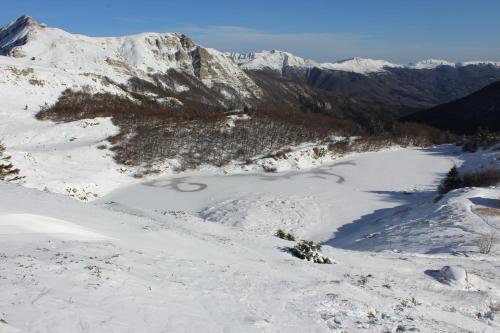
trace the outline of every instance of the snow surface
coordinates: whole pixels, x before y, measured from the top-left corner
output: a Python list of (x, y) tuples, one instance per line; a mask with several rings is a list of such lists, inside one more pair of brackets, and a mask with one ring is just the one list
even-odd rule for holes
[[(471, 211), (462, 211), (446, 199), (435, 205), (430, 198), (424, 203), (420, 200), (429, 195), (445, 172), (455, 163), (483, 160), (470, 154), (457, 155), (455, 147), (446, 146), (428, 150), (402, 149), (348, 156), (320, 169), (300, 172), (234, 174), (223, 176), (205, 172), (193, 172), (174, 177), (163, 177), (141, 184), (123, 187), (100, 200), (85, 204), (67, 197), (0, 183), (0, 294), (0, 330), (10, 332), (281, 332), (389, 332), (418, 330), (424, 332), (494, 332), (499, 330), (499, 251), (485, 257), (472, 248), (462, 256), (453, 252), (453, 244), (463, 236), (447, 237), (447, 229), (457, 228), (456, 214), (465, 214), (461, 220), (467, 228), (483, 229)], [(411, 209), (423, 209), (423, 205), (449, 210), (441, 226), (413, 234), (408, 249), (366, 247), (359, 252), (355, 241), (349, 246), (335, 247), (336, 232), (349, 225), (357, 225), (355, 221), (377, 215), (380, 210), (396, 210), (413, 202)], [(283, 249), (294, 244), (272, 236), (277, 227), (303, 238), (327, 241), (322, 253), (336, 261), (334, 265), (320, 265), (296, 259)], [(465, 201), (472, 197), (499, 198), (500, 189), (493, 188), (450, 193), (450, 197)], [(429, 253), (423, 250), (432, 236), (439, 237), (441, 246), (450, 250)], [(396, 193), (410, 193), (404, 201)]]

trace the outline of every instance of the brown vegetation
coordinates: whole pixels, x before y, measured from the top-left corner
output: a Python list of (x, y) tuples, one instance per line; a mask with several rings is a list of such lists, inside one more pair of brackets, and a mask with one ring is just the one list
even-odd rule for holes
[[(250, 160), (257, 156), (274, 154), (279, 158), (284, 158), (283, 148), (307, 142), (329, 143), (332, 136), (362, 136), (353, 144), (345, 142), (332, 144), (329, 149), (337, 152), (375, 150), (392, 144), (409, 145), (426, 145), (445, 142), (450, 139), (447, 134), (426, 126), (406, 123), (381, 126), (363, 127), (351, 121), (337, 119), (331, 116), (300, 110), (294, 110), (259, 107), (253, 108), (245, 107), (240, 109), (248, 115), (249, 119), (238, 120), (235, 127), (226, 127), (230, 108), (222, 104), (214, 93), (186, 77), (176, 77), (174, 82), (184, 82), (190, 89), (189, 93), (174, 93), (162, 87), (174, 84), (170, 76), (154, 76), (154, 83), (133, 78), (127, 86), (120, 86), (130, 97), (118, 96), (105, 93), (93, 94), (66, 90), (54, 105), (43, 108), (37, 115), (37, 119), (64, 122), (101, 117), (111, 117), (114, 124), (120, 128), (120, 133), (109, 139), (117, 161), (125, 165), (150, 167), (169, 159), (179, 159), (181, 169), (192, 168), (202, 164), (221, 166), (232, 160)], [(175, 97), (180, 103), (168, 106), (160, 102), (164, 98)], [(315, 154), (319, 158), (327, 152), (318, 150)], [(238, 100), (234, 106), (240, 105)], [(191, 99), (197, 95), (197, 100)]]

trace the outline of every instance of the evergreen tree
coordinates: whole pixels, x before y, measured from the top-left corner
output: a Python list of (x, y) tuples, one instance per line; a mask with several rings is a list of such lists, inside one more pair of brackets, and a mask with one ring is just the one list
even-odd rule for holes
[(4, 154), (6, 149), (4, 145), (0, 142), (0, 181), (12, 182), (16, 182), (21, 180), (25, 177), (20, 177), (20, 170), (14, 167), (10, 161), (12, 157)]
[(463, 186), (463, 182), (459, 174), (459, 172), (456, 166), (455, 166), (451, 168), (441, 186), (439, 190), (439, 192), (443, 194), (447, 193), (452, 190), (460, 188)]

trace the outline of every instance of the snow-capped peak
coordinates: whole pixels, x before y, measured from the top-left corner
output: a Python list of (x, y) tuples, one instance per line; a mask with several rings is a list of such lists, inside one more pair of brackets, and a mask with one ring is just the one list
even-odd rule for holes
[(259, 70), (268, 69), (281, 72), (287, 67), (306, 68), (311, 68), (316, 67), (326, 69), (352, 72), (361, 74), (365, 74), (379, 72), (383, 72), (386, 67), (396, 68), (404, 66), (391, 63), (387, 61), (362, 58), (357, 57), (332, 63), (320, 63), (313, 60), (299, 57), (287, 52), (276, 50), (270, 51), (263, 51), (255, 53), (228, 53), (241, 68), (248, 70)]
[(392, 63), (385, 60), (380, 60), (364, 58), (355, 57), (355, 58), (348, 59), (331, 63), (322, 63), (320, 67), (326, 69), (344, 71), (352, 72), (362, 74), (367, 74), (371, 73), (384, 72), (386, 68), (401, 68), (405, 66)]
[(0, 28), (0, 55), (6, 55), (10, 54), (15, 47), (26, 44), (30, 32), (36, 28), (41, 27), (31, 16), (24, 15), (2, 28)]
[(444, 66), (448, 66), (455, 67), (455, 63), (450, 62), (446, 60), (434, 59), (425, 59), (427, 60), (422, 60), (415, 63), (409, 64), (408, 67), (412, 69), (434, 69), (438, 67)]
[(500, 61), (468, 61), (464, 62), (460, 62), (455, 65), (456, 67), (475, 66), (492, 66), (500, 68)]
[(243, 54), (241, 53), (227, 53), (241, 68), (248, 70), (257, 70), (268, 69), (277, 71), (281, 71), (286, 67), (308, 68), (318, 66), (318, 63), (312, 60), (299, 57), (287, 52), (277, 50), (267, 51), (266, 50), (259, 52), (255, 52)]

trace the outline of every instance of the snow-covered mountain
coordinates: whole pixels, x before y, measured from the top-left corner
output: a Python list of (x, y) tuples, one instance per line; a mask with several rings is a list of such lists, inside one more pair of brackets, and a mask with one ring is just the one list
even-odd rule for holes
[(367, 75), (374, 73), (381, 73), (390, 68), (401, 68), (421, 70), (422, 69), (434, 69), (443, 66), (448, 66), (456, 68), (468, 66), (491, 66), (500, 68), (500, 62), (492, 61), (471, 61), (454, 63), (446, 60), (429, 59), (407, 64), (396, 64), (385, 60), (355, 57), (350, 59), (342, 60), (334, 62), (318, 62), (310, 59), (306, 59), (283, 51), (274, 50), (272, 51), (263, 51), (255, 53), (225, 53), (231, 56), (240, 67), (246, 70), (261, 70), (268, 69), (281, 72), (288, 67), (293, 67), (302, 69), (315, 68), (349, 72)]
[(321, 68), (326, 69), (351, 72), (362, 74), (366, 74), (384, 72), (388, 68), (401, 68), (405, 66), (394, 64), (384, 60), (378, 60), (362, 58), (356, 58), (344, 60), (332, 63), (325, 63), (321, 64)]
[(391, 63), (387, 61), (361, 58), (354, 58), (331, 63), (322, 63), (300, 57), (284, 51), (272, 50), (274, 51), (263, 51), (255, 53), (226, 53), (231, 56), (240, 67), (246, 70), (273, 70), (278, 72), (282, 72), (288, 67), (301, 68), (299, 69), (317, 68), (365, 74), (380, 72), (384, 71), (386, 67), (404, 67), (404, 66)]
[(231, 58), (216, 50), (202, 47), (196, 44), (187, 36), (177, 33), (144, 33), (131, 36), (100, 38), (71, 34), (62, 30), (39, 24), (32, 18), (28, 16), (23, 16), (0, 30), (0, 54), (19, 59), (22, 63), (49, 68), (58, 69), (69, 73), (78, 74), (89, 73), (106, 76), (118, 82), (124, 82), (131, 77), (147, 78), (147, 74), (166, 73), (170, 70), (175, 70), (195, 77), (202, 81), (206, 86), (211, 87), (216, 84), (224, 84), (240, 92), (243, 97), (250, 97), (259, 94), (259, 89), (247, 75), (233, 62)]
[(256, 53), (248, 53), (244, 54), (240, 53), (226, 53), (233, 58), (240, 67), (246, 70), (257, 70), (270, 69), (276, 71), (281, 71), (287, 67), (292, 67), (307, 68), (320, 66), (320, 64), (312, 60), (299, 57), (287, 52), (275, 50), (270, 51), (264, 51)]
[(430, 59), (426, 59), (428, 60), (422, 60), (412, 64), (409, 64), (408, 67), (414, 69), (433, 69), (442, 66), (448, 66), (455, 67), (455, 63), (450, 62), (446, 60)]

